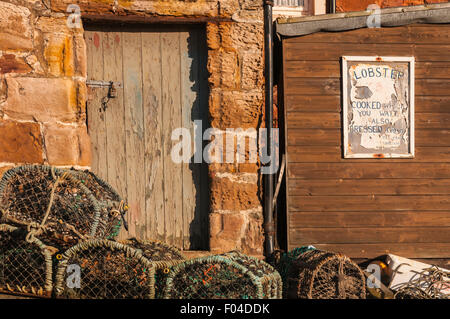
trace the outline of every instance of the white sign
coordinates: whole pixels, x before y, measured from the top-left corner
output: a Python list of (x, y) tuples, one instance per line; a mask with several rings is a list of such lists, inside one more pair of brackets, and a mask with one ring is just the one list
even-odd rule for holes
[(344, 158), (383, 158), (414, 157), (414, 57), (359, 57), (343, 56), (342, 61), (343, 73), (343, 116)]

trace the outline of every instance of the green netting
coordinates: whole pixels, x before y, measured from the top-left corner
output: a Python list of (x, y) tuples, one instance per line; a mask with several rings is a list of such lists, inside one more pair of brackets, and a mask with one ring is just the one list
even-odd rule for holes
[(10, 225), (0, 225), (0, 292), (43, 297), (50, 297), (52, 290), (52, 262), (50, 253), (45, 245), (39, 240), (35, 238), (25, 239), (27, 234), (24, 230)]
[(63, 254), (57, 270), (55, 288), (56, 296), (62, 298), (91, 299), (132, 299), (155, 298), (155, 266), (136, 249), (110, 240), (89, 240), (69, 249)]
[(255, 258), (234, 251), (226, 254), (205, 257), (189, 260), (174, 266), (168, 276), (164, 293), (164, 298), (171, 299), (251, 299), (274, 298), (281, 298), (282, 286), (281, 276), (268, 264)]

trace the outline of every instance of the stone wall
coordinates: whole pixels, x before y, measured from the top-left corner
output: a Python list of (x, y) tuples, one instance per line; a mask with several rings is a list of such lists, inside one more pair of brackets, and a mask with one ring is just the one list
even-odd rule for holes
[[(25, 163), (41, 163), (63, 166), (90, 167), (90, 142), (86, 126), (86, 52), (82, 28), (67, 28), (66, 23), (68, 14), (66, 10), (69, 4), (79, 5), (83, 19), (104, 19), (113, 21), (170, 22), (206, 22), (208, 52), (208, 63), (210, 92), (209, 107), (212, 127), (224, 130), (228, 128), (257, 128), (263, 123), (262, 112), (264, 104), (263, 18), (262, 1), (248, 0), (193, 0), (189, 1), (175, 0), (136, 1), (116, 0), (98, 0), (94, 1), (76, 0), (0, 0), (0, 174), (14, 165)], [(258, 164), (244, 163), (240, 164), (211, 164), (209, 171), (211, 182), (210, 252), (219, 252), (238, 249), (253, 255), (263, 255), (263, 243), (261, 194), (262, 190)]]
[(447, 0), (361, 0), (357, 1), (353, 0), (336, 0), (336, 12), (364, 11), (371, 4), (376, 4), (382, 8), (394, 7), (407, 6), (421, 5), (426, 4), (439, 3), (450, 2)]
[(74, 29), (69, 30), (66, 26), (66, 20), (63, 14), (51, 14), (40, 1), (0, 1), (0, 173), (15, 165), (25, 163), (42, 163), (56, 165), (88, 166), (90, 162), (90, 152), (89, 141), (85, 124), (85, 113), (84, 106), (86, 69), (84, 64), (85, 56), (84, 43), (82, 31)]

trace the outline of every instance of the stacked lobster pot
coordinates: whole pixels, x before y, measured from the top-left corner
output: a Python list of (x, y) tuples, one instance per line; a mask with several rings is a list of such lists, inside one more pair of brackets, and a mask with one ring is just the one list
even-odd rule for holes
[(66, 251), (58, 265), (55, 288), (56, 296), (60, 298), (83, 299), (150, 299), (155, 297), (155, 267), (139, 250), (115, 241), (94, 239), (82, 242)]
[(184, 257), (178, 249), (161, 242), (138, 240), (134, 238), (119, 242), (104, 240), (91, 240), (81, 243), (65, 252), (57, 269), (55, 290), (58, 298), (93, 299), (138, 299), (161, 298), (167, 277), (172, 267), (184, 261)]
[[(7, 238), (14, 238), (14, 246), (11, 240), (0, 240), (0, 268), (4, 269), (6, 265), (15, 269), (15, 274), (0, 271), (0, 291), (29, 294), (41, 296), (47, 296), (53, 285), (51, 273), (62, 253), (80, 242), (92, 239), (114, 238), (118, 233), (126, 208), (120, 197), (108, 184), (89, 172), (65, 169), (41, 165), (27, 165), (11, 169), (5, 173), (0, 183), (0, 236)], [(37, 288), (32, 285), (26, 286), (27, 278), (36, 277), (36, 272), (42, 272), (42, 278), (46, 278), (45, 285)], [(37, 258), (37, 250), (31, 247), (37, 247), (44, 258)], [(12, 250), (16, 250), (16, 258), (11, 260)], [(23, 280), (22, 284), (16, 280)], [(40, 288), (46, 292), (42, 294)]]
[(188, 260), (173, 267), (168, 275), (164, 292), (164, 298), (169, 299), (276, 299), (282, 298), (282, 281), (280, 275), (273, 267), (261, 260), (233, 251), (226, 254), (204, 257)]
[(162, 299), (168, 276), (172, 270), (173, 267), (185, 261), (186, 259), (179, 249), (159, 241), (153, 241), (139, 240), (135, 238), (131, 238), (122, 242), (124, 244), (135, 249), (151, 262), (155, 270), (155, 298)]

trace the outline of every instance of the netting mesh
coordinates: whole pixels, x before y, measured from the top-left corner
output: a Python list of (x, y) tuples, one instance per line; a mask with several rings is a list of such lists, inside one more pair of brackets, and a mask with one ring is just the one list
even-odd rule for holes
[(122, 243), (136, 249), (155, 266), (155, 298), (159, 299), (163, 298), (163, 294), (168, 275), (171, 271), (172, 267), (186, 260), (180, 250), (175, 247), (169, 245), (158, 241), (153, 241), (139, 240), (135, 238), (131, 238), (120, 242)]
[[(444, 270), (434, 265), (428, 268), (416, 273), (409, 281), (395, 285), (396, 286), (391, 287), (395, 292), (394, 299), (450, 299), (450, 272)], [(401, 273), (397, 268), (396, 272)]]
[(124, 216), (128, 208), (121, 196), (115, 191), (113, 187), (93, 173), (87, 170), (77, 170), (73, 168), (69, 172), (91, 191), (93, 195), (97, 200), (102, 212), (97, 231), (97, 236), (102, 238), (115, 239), (119, 234)]
[(366, 299), (365, 278), (361, 269), (347, 257), (340, 254), (318, 250), (310, 250), (299, 255), (290, 268), (287, 275), (286, 286), (287, 298), (294, 298), (323, 299)]
[(35, 238), (29, 240), (25, 240), (26, 234), (25, 230), (8, 225), (0, 225), (0, 290), (1, 292), (48, 297), (51, 295), (52, 287), (52, 262), (50, 253), (46, 250), (46, 246), (42, 242)]
[[(155, 272), (154, 266), (137, 250), (122, 244), (108, 240), (90, 240), (79, 244), (65, 252), (59, 264), (56, 279), (56, 296), (64, 298), (89, 299), (131, 299), (154, 298), (155, 292), (154, 288)], [(74, 273), (69, 273), (71, 270), (70, 265), (75, 265), (74, 269)], [(78, 286), (76, 280), (77, 272), (79, 268), (79, 277)]]
[(283, 284), (283, 297), (286, 297), (287, 292), (286, 291), (287, 286), (286, 284), (288, 276), (290, 269), (297, 258), (302, 254), (308, 251), (316, 249), (312, 246), (303, 246), (295, 248), (288, 252), (283, 252), (279, 250), (274, 251), (274, 253), (268, 258), (268, 262), (278, 271), (281, 277)]
[(232, 252), (221, 255), (198, 258), (186, 261), (172, 268), (168, 276), (164, 293), (164, 298), (171, 299), (250, 299), (273, 298), (281, 298), (281, 279), (278, 273), (269, 265), (252, 257), (246, 256), (237, 252)]
[(263, 261), (258, 259), (241, 253), (237, 251), (232, 251), (221, 255), (227, 258), (238, 263), (246, 268), (256, 276), (261, 282), (263, 290), (262, 293), (262, 298), (273, 299), (277, 299), (282, 297), (282, 279), (280, 275), (276, 270), (276, 269), (269, 264)]
[(88, 189), (66, 171), (52, 167), (37, 165), (28, 165), (14, 168), (5, 173), (0, 183), (0, 204), (1, 218), (3, 222), (17, 226), (26, 226), (28, 230), (35, 229), (35, 235), (45, 243), (55, 247), (59, 250), (66, 249), (74, 245), (81, 239), (97, 235), (96, 230), (101, 212), (96, 200)]

